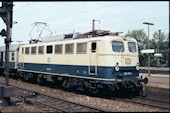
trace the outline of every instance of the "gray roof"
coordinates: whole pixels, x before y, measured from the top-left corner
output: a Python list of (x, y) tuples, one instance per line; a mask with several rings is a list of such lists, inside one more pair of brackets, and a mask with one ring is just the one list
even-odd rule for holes
[[(17, 51), (15, 50), (19, 49), (20, 45), (24, 45), (22, 44), (16, 44), (14, 45), (10, 45), (9, 48), (10, 51)], [(4, 46), (0, 46), (0, 51), (5, 51), (5, 44)]]
[(65, 36), (63, 35), (58, 35), (54, 36), (48, 37), (42, 40), (42, 42), (52, 42), (56, 41), (63, 40)]

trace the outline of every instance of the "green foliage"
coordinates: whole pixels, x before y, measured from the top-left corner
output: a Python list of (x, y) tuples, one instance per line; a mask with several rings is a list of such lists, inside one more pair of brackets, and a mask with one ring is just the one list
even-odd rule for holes
[(164, 65), (167, 66), (169, 66), (167, 64), (169, 61), (169, 49), (170, 51), (169, 46), (169, 35), (164, 33), (165, 32), (161, 32), (157, 31), (153, 33), (152, 46), (154, 49), (155, 47), (156, 53), (161, 53), (163, 57), (160, 59), (160, 63), (164, 66)]
[(135, 38), (137, 40), (139, 48), (139, 50), (146, 49), (147, 47), (147, 43), (148, 39), (147, 41), (147, 36), (145, 32), (144, 33), (144, 29), (139, 29), (135, 30), (129, 31), (128, 32), (125, 36), (127, 36)]
[(162, 54), (162, 58), (157, 58), (152, 55), (151, 58), (151, 66), (157, 66), (157, 61), (160, 61), (160, 64), (162, 64), (162, 66), (169, 66), (169, 50), (170, 52), (169, 45), (170, 45), (169, 42), (170, 37), (169, 34), (167, 34), (163, 32), (155, 31), (153, 34), (153, 39), (151, 36), (149, 40), (145, 32), (144, 33), (144, 29), (138, 29), (136, 30), (128, 31), (126, 35), (124, 36), (127, 36), (135, 38), (137, 40), (139, 49), (139, 56), (140, 65), (143, 66), (147, 66), (148, 62), (148, 58), (147, 54), (141, 54), (140, 51), (143, 49), (148, 49), (148, 45), (149, 45), (149, 49), (155, 49), (156, 53), (158, 53), (158, 52)]

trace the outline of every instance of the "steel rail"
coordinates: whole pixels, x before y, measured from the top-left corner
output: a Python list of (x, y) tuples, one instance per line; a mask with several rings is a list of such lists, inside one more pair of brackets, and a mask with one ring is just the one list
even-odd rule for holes
[(140, 97), (126, 98), (115, 98), (118, 100), (128, 102), (137, 104), (144, 105), (148, 106), (153, 107), (164, 109), (170, 110), (170, 102), (157, 100), (151, 99), (144, 97), (142, 97), (138, 96)]
[[(103, 109), (96, 108), (89, 106), (78, 103), (72, 102), (73, 101), (68, 101), (68, 100), (55, 97), (44, 94), (40, 94), (40, 93), (25, 89), (21, 88), (15, 87), (15, 95), (19, 95), (23, 97), (25, 101), (33, 104), (37, 104), (49, 107), (53, 109), (56, 109), (57, 112), (58, 110), (64, 112), (110, 112), (112, 111), (101, 110)], [(26, 93), (23, 93), (24, 92)]]

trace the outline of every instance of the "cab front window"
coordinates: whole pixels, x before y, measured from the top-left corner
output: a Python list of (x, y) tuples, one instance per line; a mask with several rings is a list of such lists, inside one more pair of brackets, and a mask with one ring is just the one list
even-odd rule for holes
[(128, 42), (128, 48), (129, 52), (136, 52), (137, 51), (136, 47), (135, 42)]
[(112, 50), (115, 52), (124, 52), (124, 46), (123, 42), (117, 41), (113, 41), (112, 44)]

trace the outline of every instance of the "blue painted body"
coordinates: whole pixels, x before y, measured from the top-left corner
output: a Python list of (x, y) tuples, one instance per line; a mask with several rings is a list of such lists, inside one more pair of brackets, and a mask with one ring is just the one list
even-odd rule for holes
[[(87, 66), (64, 65), (48, 64), (42, 64), (24, 63), (24, 68), (18, 68), (20, 69), (28, 71), (35, 71), (40, 73), (42, 72), (51, 74), (65, 74), (77, 76), (90, 77), (94, 78), (109, 79), (115, 79), (116, 77), (116, 75), (123, 75), (124, 78), (135, 78), (139, 76), (139, 71), (135, 69), (137, 68), (135, 66), (131, 67), (119, 67), (120, 70), (117, 73), (114, 68), (115, 67), (98, 66), (97, 67), (97, 75), (90, 75), (88, 72), (89, 67)], [(113, 84), (116, 82), (114, 81), (99, 80), (98, 82), (101, 82), (107, 84)], [(128, 72), (130, 72), (133, 74), (125, 75), (123, 74)], [(93, 67), (94, 69), (94, 66)]]

